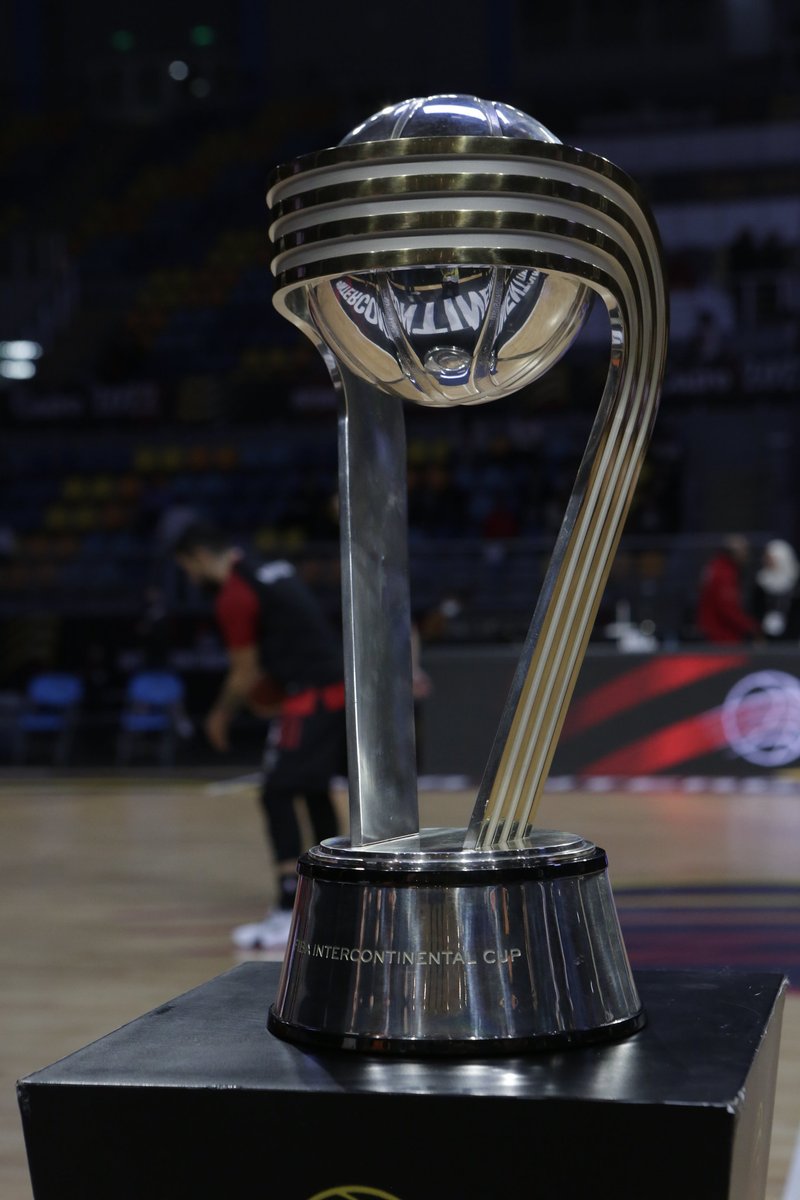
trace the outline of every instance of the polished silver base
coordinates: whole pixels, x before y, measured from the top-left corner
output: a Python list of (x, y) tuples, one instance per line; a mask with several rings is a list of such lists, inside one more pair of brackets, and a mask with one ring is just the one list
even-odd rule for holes
[(331, 839), (303, 855), (291, 930), (276, 998), (267, 1023), (274, 1034), (302, 1044), (396, 1054), (501, 1053), (542, 1049), (621, 1038), (643, 1027), (645, 1018), (630, 970), (609, 882), (605, 852), (576, 835), (534, 830), (518, 850), (464, 851), (464, 830), (429, 829), (412, 836), (353, 850), (344, 839)]

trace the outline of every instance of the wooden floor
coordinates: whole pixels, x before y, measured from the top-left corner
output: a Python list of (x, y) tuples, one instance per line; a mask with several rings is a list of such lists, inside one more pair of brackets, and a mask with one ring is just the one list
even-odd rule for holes
[[(165, 777), (64, 778), (0, 774), (0, 997), (2, 1084), (0, 1091), (0, 1197), (4, 1200), (30, 1200), (31, 1194), (14, 1088), (16, 1079), (49, 1064), (176, 995), (232, 967), (238, 960), (228, 943), (230, 926), (259, 917), (271, 899), (272, 878), (252, 785)], [(538, 824), (579, 832), (608, 850), (613, 887), (683, 884), (797, 883), (800, 839), (800, 796), (686, 793), (656, 794), (570, 792), (548, 794)], [(786, 1187), (800, 1126), (800, 991), (789, 992), (784, 1020), (767, 1200), (797, 1200), (800, 1191)], [(468, 793), (426, 793), (421, 797), (424, 825), (465, 825), (472, 799)]]

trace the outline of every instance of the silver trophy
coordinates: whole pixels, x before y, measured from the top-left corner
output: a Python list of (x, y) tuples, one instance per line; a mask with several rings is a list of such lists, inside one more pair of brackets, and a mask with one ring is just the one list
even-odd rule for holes
[[(579, 835), (536, 828), (534, 817), (651, 434), (665, 358), (668, 315), (657, 231), (634, 182), (605, 159), (564, 145), (540, 123), (513, 107), (458, 94), (403, 101), (372, 116), (335, 146), (276, 169), (268, 192), (277, 308), (318, 345), (340, 394), (339, 445), (342, 578), (349, 773), (349, 838), (332, 838), (301, 856), (292, 927), (268, 1027), (275, 1034), (300, 1044), (399, 1054), (506, 1053), (623, 1038), (646, 1021), (622, 939), (603, 850)], [(611, 359), (607, 382), (467, 828), (420, 828), (415, 767), (403, 402), (435, 406), (482, 403), (510, 394), (544, 374), (565, 352), (581, 329), (596, 293), (611, 315)]]

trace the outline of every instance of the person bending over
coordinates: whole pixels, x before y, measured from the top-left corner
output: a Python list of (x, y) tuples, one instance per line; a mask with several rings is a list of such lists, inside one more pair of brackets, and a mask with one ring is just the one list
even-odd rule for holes
[(276, 860), (279, 887), (278, 904), (260, 921), (234, 928), (231, 939), (239, 949), (272, 948), (286, 944), (297, 883), (296, 865), (303, 848), (294, 803), (298, 795), (305, 800), (316, 844), (338, 833), (338, 823), (331, 795), (332, 779), (346, 775), (345, 701), (341, 642), (316, 598), (288, 561), (249, 562), (242, 550), (213, 525), (198, 522), (185, 529), (174, 545), (174, 558), (193, 583), (215, 592), (215, 614), (229, 659), (228, 670), (216, 700), (204, 723), (209, 742), (220, 752), (228, 750), (230, 722), (243, 706), (260, 713), (278, 688), (281, 697), (266, 739), (260, 799)]

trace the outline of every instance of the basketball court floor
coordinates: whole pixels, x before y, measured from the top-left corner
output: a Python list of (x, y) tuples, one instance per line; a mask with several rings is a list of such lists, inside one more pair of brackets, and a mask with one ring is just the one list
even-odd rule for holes
[[(231, 926), (259, 917), (271, 898), (272, 878), (252, 777), (205, 780), (176, 775), (52, 776), (34, 771), (0, 775), (0, 1003), (2, 1057), (0, 1096), (0, 1196), (5, 1200), (30, 1200), (31, 1194), (14, 1083), (171, 998), (227, 970), (246, 957), (282, 957), (278, 954), (237, 956), (228, 942)], [(789, 777), (770, 786), (760, 781), (708, 780), (632, 781), (624, 789), (606, 780), (578, 788), (570, 780), (552, 780), (537, 823), (582, 834), (607, 850), (613, 885), (632, 965), (676, 967), (725, 966), (784, 972), (791, 980), (784, 1018), (766, 1200), (800, 1200), (800, 786)], [(423, 825), (465, 825), (474, 795), (451, 780), (445, 789), (430, 780), (420, 794)]]

